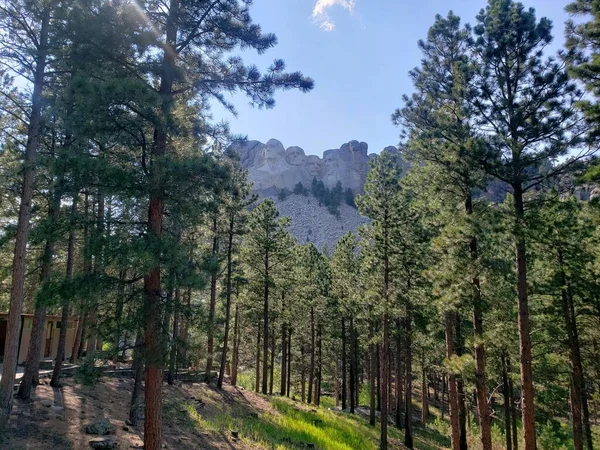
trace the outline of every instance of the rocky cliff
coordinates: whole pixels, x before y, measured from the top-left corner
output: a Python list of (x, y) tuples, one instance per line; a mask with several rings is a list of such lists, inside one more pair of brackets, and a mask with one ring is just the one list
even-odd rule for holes
[(306, 155), (302, 148), (295, 146), (285, 148), (281, 142), (275, 139), (271, 139), (265, 144), (258, 141), (245, 141), (233, 145), (234, 150), (238, 152), (242, 166), (249, 170), (249, 179), (254, 185), (254, 189), (258, 191), (274, 187), (281, 189), (286, 188), (292, 191), (298, 182), (302, 182), (304, 186), (309, 187), (313, 179), (322, 180), (327, 187), (333, 187), (339, 180), (344, 188), (350, 188), (355, 192), (361, 192), (365, 182), (369, 167), (369, 161), (376, 154), (368, 154), (368, 143), (353, 140), (343, 145), (338, 149), (325, 150), (322, 158), (316, 155)]

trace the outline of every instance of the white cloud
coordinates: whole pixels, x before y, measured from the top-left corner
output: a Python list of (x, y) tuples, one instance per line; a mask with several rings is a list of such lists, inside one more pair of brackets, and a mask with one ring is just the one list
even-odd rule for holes
[(313, 9), (312, 16), (314, 23), (324, 30), (327, 31), (332, 31), (335, 29), (335, 25), (328, 14), (328, 10), (336, 5), (345, 8), (352, 14), (354, 10), (355, 0), (317, 0)]

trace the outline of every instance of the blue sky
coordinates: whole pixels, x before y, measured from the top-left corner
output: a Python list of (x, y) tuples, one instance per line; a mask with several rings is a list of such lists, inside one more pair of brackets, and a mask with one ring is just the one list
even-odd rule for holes
[[(215, 119), (228, 121), (233, 132), (264, 142), (271, 138), (278, 138), (286, 148), (293, 145), (302, 147), (307, 154), (318, 154), (354, 139), (369, 143), (369, 152), (378, 152), (385, 146), (398, 144), (398, 130), (391, 124), (390, 115), (400, 105), (403, 93), (410, 93), (412, 88), (407, 72), (419, 64), (421, 55), (417, 47), (418, 39), (424, 38), (437, 13), (444, 15), (451, 9), (465, 22), (473, 24), (477, 13), (486, 4), (485, 0), (255, 0), (251, 12), (255, 22), (261, 25), (264, 31), (276, 33), (279, 44), (264, 55), (246, 54), (244, 59), (264, 69), (276, 58), (283, 57), (289, 70), (300, 70), (315, 80), (315, 89), (307, 94), (296, 92), (279, 92), (276, 97), (277, 104), (273, 110), (260, 110), (250, 107), (247, 99), (240, 95), (232, 99), (239, 113), (237, 119), (219, 106), (213, 109)], [(536, 8), (537, 18), (544, 16), (552, 20), (554, 25), (552, 52), (558, 50), (564, 43), (564, 23), (568, 17), (563, 8), (569, 0), (524, 0), (524, 6)]]

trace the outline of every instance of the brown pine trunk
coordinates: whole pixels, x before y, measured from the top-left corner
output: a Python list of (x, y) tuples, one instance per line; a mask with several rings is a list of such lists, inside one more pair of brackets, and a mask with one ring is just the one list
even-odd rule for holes
[(572, 300), (569, 283), (565, 274), (562, 268), (563, 264), (563, 260), (561, 251), (558, 253), (561, 283), (561, 289), (562, 309), (569, 350), (569, 356), (571, 368), (570, 404), (571, 408), (573, 433), (574, 450), (583, 450), (584, 447), (583, 412), (584, 383), (576, 321), (575, 316), (571, 314)]
[[(460, 440), (460, 450), (467, 450), (468, 446), (467, 441), (467, 418), (466, 397), (464, 391), (464, 383), (462, 377), (457, 377), (457, 387), (459, 414)], [(456, 354), (460, 357), (463, 353), (463, 340), (461, 330), (461, 322), (458, 317), (454, 324), (456, 329), (455, 337), (456, 341)]]
[(517, 277), (518, 319), (520, 350), (521, 396), (523, 435), (523, 450), (536, 450), (534, 403), (534, 394), (532, 360), (531, 328), (529, 314), (527, 276), (526, 245), (524, 233), (524, 216), (523, 193), (521, 184), (515, 184), (513, 188), (515, 211), (515, 220), (513, 234), (515, 245), (515, 258)]
[(140, 329), (137, 334), (133, 354), (132, 368), (134, 371), (134, 386), (130, 403), (129, 414), (129, 421), (132, 426), (137, 426), (142, 402), (143, 390), (142, 381), (144, 374), (144, 348), (143, 335)]
[(412, 425), (413, 419), (412, 390), (412, 322), (410, 307), (407, 299), (407, 303), (405, 306), (405, 343), (406, 341), (405, 350), (405, 410), (404, 414), (405, 418), (405, 434), (404, 443), (409, 449), (413, 449), (413, 438)]
[(348, 390), (347, 381), (347, 362), (346, 357), (347, 353), (346, 344), (346, 338), (345, 319), (342, 315), (341, 321), (342, 345), (342, 391), (341, 395), (342, 399), (342, 410), (347, 410), (347, 394)]
[(322, 325), (320, 322), (317, 328), (318, 353), (317, 358), (318, 363), (317, 366), (317, 373), (316, 380), (314, 404), (319, 407), (320, 403), (321, 387), (322, 377)]
[(445, 412), (445, 407), (446, 387), (446, 378), (445, 374), (442, 374), (442, 382), (441, 403), (441, 419), (444, 420)]
[(226, 284), (226, 296), (225, 319), (225, 325), (223, 343), (219, 373), (217, 384), (217, 388), (222, 389), (226, 364), (227, 366), (227, 357), (229, 341), (230, 318), (231, 312), (232, 286), (232, 273), (233, 263), (232, 259), (233, 249), (233, 239), (235, 222), (233, 212), (230, 216), (227, 249), (227, 261)]
[(314, 379), (315, 357), (315, 332), (314, 313), (314, 309), (311, 305), (310, 312), (310, 317), (311, 339), (311, 348), (310, 365), (308, 377), (308, 390), (307, 403), (310, 404), (312, 403), (313, 386)]
[(172, 338), (172, 342), (170, 352), (169, 366), (168, 379), (168, 384), (173, 385), (175, 381), (177, 374), (177, 361), (179, 342), (179, 317), (180, 319), (179, 307), (181, 299), (180, 296), (180, 289), (177, 287), (175, 290), (175, 296), (173, 308), (174, 310), (173, 325)]
[[(460, 435), (459, 412), (459, 407), (457, 387), (456, 375), (451, 372), (448, 375), (448, 385), (449, 411), (451, 427), (451, 440), (452, 450), (460, 450)], [(455, 353), (454, 346), (454, 333), (455, 321), (457, 320), (455, 312), (446, 312), (445, 317), (446, 356), (449, 360)]]
[(281, 369), (280, 392), (280, 396), (285, 396), (287, 379), (287, 332), (285, 318), (285, 300), (284, 293), (282, 293), (282, 313), (283, 321), (282, 319), (281, 340)]
[(402, 387), (403, 382), (402, 369), (402, 323), (400, 319), (396, 319), (396, 393), (396, 403), (395, 420), (397, 428), (402, 429), (402, 412), (403, 408)]
[(263, 356), (264, 354), (263, 363), (262, 386), (262, 393), (267, 395), (268, 367), (268, 358), (269, 336), (269, 295), (270, 275), (269, 271), (270, 267), (270, 257), (269, 252), (267, 249), (264, 262), (264, 283), (263, 326)]
[[(260, 392), (260, 366), (261, 346), (260, 348), (261, 340), (261, 320), (259, 319), (257, 330), (257, 344), (256, 351), (255, 374), (255, 391), (256, 393)], [(265, 357), (266, 360), (266, 354)]]
[[(475, 378), (477, 405), (479, 418), (480, 432), (480, 438), (483, 450), (491, 450), (492, 446), (491, 433), (491, 416), (487, 398), (488, 394), (486, 382), (486, 373), (485, 350), (483, 339), (483, 316), (481, 292), (479, 275), (476, 271), (477, 263), (479, 258), (478, 253), (478, 241), (476, 236), (472, 236), (470, 239), (469, 247), (473, 273), (471, 283), (473, 307), (474, 347), (475, 361)], [(467, 215), (471, 215), (473, 212), (472, 197), (470, 192), (466, 200), (465, 207)]]
[(424, 427), (426, 424), (429, 413), (428, 398), (428, 386), (425, 367), (422, 367), (422, 398), (421, 423)]
[(381, 345), (381, 366), (380, 370), (381, 374), (381, 420), (380, 443), (380, 450), (386, 450), (388, 447), (387, 436), (388, 432), (387, 428), (389, 415), (388, 408), (389, 394), (388, 396), (389, 380), (389, 319), (387, 313), (387, 304), (386, 307), (386, 311), (383, 316), (382, 321), (383, 341)]
[[(18, 395), (22, 400), (30, 399), (31, 389), (39, 384), (39, 372), (40, 360), (43, 355), (42, 348), (46, 332), (46, 316), (47, 310), (46, 299), (40, 298), (35, 310), (31, 334), (23, 377), (19, 386)], [(56, 237), (52, 232), (46, 241), (42, 258), (42, 263), (40, 281), (40, 287), (42, 290), (49, 281), (51, 276), (54, 253), (54, 249)], [(48, 216), (49, 222), (53, 225), (57, 224), (59, 217), (63, 181), (60, 176), (55, 185), (48, 211)], [(61, 329), (67, 326), (63, 323)]]
[[(145, 333), (144, 337), (145, 347), (145, 403), (144, 450), (162, 450), (162, 375), (165, 355), (161, 326), (161, 297), (162, 287), (161, 278), (160, 253), (155, 254), (155, 266), (144, 276), (144, 315)], [(167, 154), (167, 131), (162, 123), (154, 129), (154, 140), (151, 151), (153, 162), (149, 185), (150, 191), (148, 221), (148, 235), (158, 243), (162, 240), (163, 217), (165, 205), (163, 163), (160, 159)], [(166, 38), (161, 71), (161, 79), (159, 91), (163, 104), (163, 113), (168, 116), (172, 98), (172, 90), (176, 68), (176, 46), (179, 0), (170, 0), (166, 30)]]
[(502, 369), (502, 383), (503, 387), (504, 407), (504, 424), (505, 428), (506, 450), (512, 450), (511, 421), (511, 410), (509, 389), (507, 369), (506, 364), (506, 357), (504, 352), (501, 357)]
[(380, 356), (381, 344), (377, 344), (376, 347), (376, 410), (380, 412), (381, 410), (381, 360)]
[(215, 322), (217, 287), (218, 269), (217, 264), (218, 254), (217, 217), (215, 213), (213, 219), (212, 230), (213, 236), (212, 249), (213, 265), (210, 282), (210, 298), (208, 319), (207, 328), (207, 361), (205, 373), (205, 382), (210, 383), (212, 376), (214, 353), (214, 342)]
[[(67, 327), (70, 311), (69, 301), (65, 301), (61, 313), (61, 327), (59, 337), (58, 347), (50, 385), (56, 387), (60, 387), (60, 376), (64, 359), (65, 359)], [(75, 253), (75, 230), (73, 229), (75, 217), (77, 210), (77, 205), (78, 195), (74, 195), (72, 199), (71, 213), (71, 228), (69, 234), (67, 251), (66, 272), (66, 277), (69, 281), (73, 276)]]
[(356, 380), (355, 365), (355, 356), (354, 335), (354, 331), (353, 320), (354, 319), (350, 318), (350, 327), (349, 331), (350, 337), (350, 371), (349, 375), (350, 401), (350, 412), (354, 414), (356, 406), (355, 399)]
[(369, 319), (369, 395), (370, 399), (369, 406), (369, 422), (371, 426), (375, 426), (376, 422), (376, 415), (375, 400), (376, 395), (375, 390), (376, 361), (375, 354), (375, 344), (372, 342), (374, 337), (374, 328), (373, 321)]
[(292, 355), (291, 351), (292, 347), (292, 330), (290, 327), (288, 334), (288, 342), (287, 340), (288, 349), (287, 354), (288, 352), (287, 361), (287, 379), (286, 396), (288, 397), (290, 396), (291, 382), (291, 363)]
[[(103, 247), (102, 243), (104, 238), (104, 220), (105, 198), (102, 191), (98, 188), (97, 197), (98, 202), (97, 205), (96, 229), (95, 233), (96, 239), (99, 243), (95, 247), (96, 252), (94, 260), (94, 274), (100, 274), (103, 270)], [(95, 358), (95, 352), (102, 350), (102, 341), (99, 337), (98, 320), (98, 301), (94, 298), (89, 310), (89, 318), (88, 322), (89, 336), (86, 351), (86, 358)]]
[(271, 333), (271, 349), (270, 353), (269, 382), (269, 395), (273, 395), (274, 377), (275, 355), (276, 346), (275, 333)]
[(42, 100), (47, 52), (50, 17), (50, 10), (46, 7), (42, 12), (40, 32), (35, 58), (35, 70), (27, 141), (24, 158), (23, 177), (19, 210), (13, 255), (11, 281), (9, 314), (8, 315), (3, 361), (2, 376), (0, 383), (0, 425), (6, 423), (12, 407), (13, 393), (19, 346), (22, 308), (25, 294), (24, 289), (28, 238), (30, 227), (32, 197), (34, 189), (36, 160), (40, 129)]
[(238, 340), (239, 332), (239, 306), (237, 303), (235, 307), (234, 322), (234, 329), (232, 359), (231, 385), (236, 387), (237, 381), (238, 366), (239, 354), (239, 338)]
[[(512, 430), (513, 450), (518, 450), (518, 432), (517, 419), (516, 402), (514, 396), (514, 389), (511, 376), (510, 375), (508, 379), (509, 391), (509, 397), (511, 408), (511, 424)], [(506, 359), (507, 373), (510, 374), (512, 373), (510, 356), (506, 353)]]
[(301, 397), (302, 403), (305, 403), (306, 397), (306, 380), (305, 359), (305, 350), (304, 343), (302, 343), (300, 348), (301, 352)]

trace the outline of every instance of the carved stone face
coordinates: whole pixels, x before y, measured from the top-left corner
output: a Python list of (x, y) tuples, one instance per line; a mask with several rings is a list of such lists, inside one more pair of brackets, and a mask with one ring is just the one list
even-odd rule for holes
[(321, 175), (323, 166), (323, 162), (318, 156), (314, 155), (310, 155), (307, 157), (308, 163), (308, 170), (311, 177), (315, 177), (319, 178)]
[(299, 147), (294, 146), (287, 149), (286, 152), (286, 161), (289, 165), (296, 166), (306, 166), (306, 157), (303, 150)]
[(324, 162), (325, 174), (329, 176), (329, 175), (333, 175), (338, 172), (339, 164), (338, 160), (334, 152), (325, 152), (324, 157)]
[(277, 168), (278, 164), (285, 156), (285, 150), (283, 146), (279, 141), (273, 139), (268, 141), (263, 150), (264, 158), (269, 169), (274, 170)]

